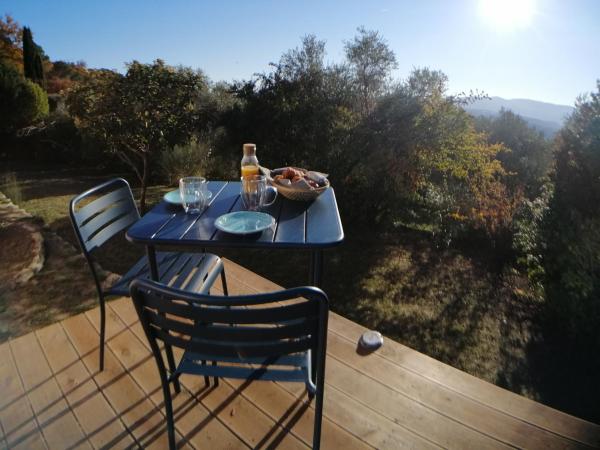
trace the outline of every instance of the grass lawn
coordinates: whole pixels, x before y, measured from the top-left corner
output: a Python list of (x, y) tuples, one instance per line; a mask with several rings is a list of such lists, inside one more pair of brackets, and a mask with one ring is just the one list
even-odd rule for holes
[[(496, 267), (487, 250), (436, 249), (425, 232), (407, 230), (393, 234), (362, 233), (345, 224), (347, 238), (342, 246), (325, 252), (324, 289), (330, 297), (332, 310), (387, 336), (471, 374), (574, 414), (598, 421), (600, 416), (597, 406), (600, 394), (589, 395), (595, 385), (593, 375), (571, 371), (573, 366), (564, 368), (551, 347), (542, 343), (536, 321), (544, 305), (532, 297), (526, 280), (513, 271)], [(79, 171), (61, 170), (44, 172), (17, 172), (17, 181), (21, 207), (42, 218), (51, 230), (71, 242), (75, 242), (68, 216), (68, 201), (73, 196), (109, 177)], [(216, 249), (215, 253), (225, 256), (274, 281), (287, 287), (306, 284), (308, 254), (299, 251), (281, 250), (277, 251)], [(132, 245), (114, 244), (99, 256), (100, 263), (107, 270), (120, 273), (144, 252)], [(170, 188), (166, 186), (153, 186), (149, 192), (149, 203), (155, 202)], [(0, 190), (9, 195), (10, 186), (0, 186)]]

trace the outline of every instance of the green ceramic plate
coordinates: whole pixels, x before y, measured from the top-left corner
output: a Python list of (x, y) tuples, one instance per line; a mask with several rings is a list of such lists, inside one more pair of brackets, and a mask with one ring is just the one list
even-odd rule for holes
[(215, 223), (216, 228), (222, 231), (233, 234), (244, 235), (256, 233), (260, 232), (270, 227), (275, 223), (275, 219), (270, 215), (265, 213), (249, 211), (240, 211), (236, 212), (230, 213), (218, 217)]

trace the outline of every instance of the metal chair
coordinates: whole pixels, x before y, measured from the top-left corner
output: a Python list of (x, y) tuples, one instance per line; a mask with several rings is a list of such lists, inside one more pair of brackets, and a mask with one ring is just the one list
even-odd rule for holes
[[(143, 257), (114, 284), (109, 289), (103, 289), (99, 280), (97, 269), (94, 263), (94, 254), (104, 243), (136, 222), (140, 216), (128, 183), (122, 177), (105, 182), (71, 199), (69, 210), (71, 221), (82, 251), (88, 263), (94, 279), (99, 298), (100, 308), (100, 370), (103, 371), (104, 361), (105, 320), (105, 298), (109, 296), (129, 296), (129, 282), (138, 278), (151, 279), (147, 256)], [(156, 252), (156, 258), (160, 282), (168, 285), (194, 292), (208, 293), (218, 276), (221, 276), (224, 292), (227, 296), (227, 287), (223, 264), (218, 256), (206, 253), (186, 253)], [(180, 386), (176, 385), (178, 391)]]
[[(171, 288), (152, 281), (133, 280), (130, 286), (132, 298), (158, 367), (165, 403), (169, 444), (171, 450), (176, 448), (172, 402), (169, 384), (176, 381), (181, 374), (203, 375), (208, 386), (208, 377), (216, 377), (258, 380), (296, 381), (305, 383), (311, 400), (316, 394), (313, 448), (318, 449), (320, 445), (324, 383), (328, 312), (328, 300), (325, 292), (313, 287), (303, 287), (263, 294), (223, 297), (189, 293)], [(160, 347), (161, 341), (167, 349), (172, 346), (182, 349), (183, 353), (175, 370), (168, 373)], [(205, 362), (212, 361), (212, 366)]]

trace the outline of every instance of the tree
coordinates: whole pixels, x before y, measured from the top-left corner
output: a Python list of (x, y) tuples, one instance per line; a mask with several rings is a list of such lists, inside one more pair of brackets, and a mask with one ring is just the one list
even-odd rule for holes
[(284, 53), (277, 63), (272, 64), (273, 69), (270, 73), (262, 74), (256, 79), (232, 86), (233, 91), (239, 101), (225, 117), (231, 140), (235, 145), (235, 157), (239, 154), (241, 142), (251, 140), (259, 145), (259, 160), (268, 167), (279, 167), (292, 164), (329, 172), (332, 176), (337, 177), (344, 160), (340, 155), (352, 125), (356, 120), (353, 116), (348, 96), (349, 85), (344, 78), (345, 72), (336, 66), (328, 66), (324, 63), (325, 43), (311, 35), (303, 37), (301, 46)]
[(365, 115), (372, 111), (375, 106), (376, 96), (381, 95), (392, 70), (397, 68), (397, 61), (394, 53), (377, 31), (367, 30), (363, 27), (359, 27), (357, 36), (351, 41), (345, 43), (346, 57), (353, 72), (360, 100), (360, 112)]
[(39, 85), (45, 88), (45, 78), (42, 60), (43, 50), (33, 41), (33, 37), (31, 31), (28, 27), (23, 27), (23, 64), (25, 77), (30, 79)]
[(109, 71), (93, 73), (89, 79), (74, 87), (67, 100), (69, 111), (75, 116), (79, 126), (105, 143), (108, 152), (115, 154), (133, 170), (141, 185), (140, 206), (144, 211), (147, 186), (160, 153), (175, 145), (184, 143), (203, 126), (200, 99), (209, 86), (203, 74), (187, 68), (176, 68), (168, 66), (160, 59), (151, 64), (142, 64), (136, 61), (130, 62), (125, 76)]
[(600, 348), (600, 336), (597, 329), (600, 319), (600, 211), (598, 207), (600, 203), (600, 79), (597, 83), (597, 91), (589, 96), (579, 98), (574, 112), (557, 137), (556, 167), (553, 179), (555, 184), (554, 195), (550, 202), (549, 211), (544, 224), (544, 236), (545, 249), (543, 259), (546, 276), (545, 285), (547, 301), (554, 330), (563, 337), (568, 338), (583, 348), (592, 349), (592, 354), (597, 355)]
[(24, 78), (19, 73), (14, 66), (5, 64), (0, 61), (0, 126), (4, 132), (13, 132), (18, 129), (31, 124), (41, 119), (48, 114), (49, 107), (46, 93), (36, 84)]
[(4, 20), (0, 17), (0, 60), (6, 64), (10, 64), (16, 68), (21, 74), (23, 71), (22, 36), (20, 25), (10, 15), (6, 14)]
[(530, 127), (522, 118), (511, 111), (502, 109), (497, 117), (487, 118), (483, 117), (476, 120), (476, 127), (487, 134), (488, 142), (492, 144), (501, 143), (509, 150), (498, 155), (505, 169), (511, 174), (509, 179), (514, 188), (521, 188), (527, 193), (529, 198), (536, 198), (542, 185), (544, 177), (548, 174), (552, 161), (552, 146), (544, 137), (542, 133)]
[(443, 73), (426, 69), (416, 69), (405, 82), (398, 84), (393, 91), (379, 99), (376, 108), (354, 133), (353, 143), (360, 151), (356, 164), (348, 174), (347, 185), (354, 187), (347, 197), (355, 199), (355, 203), (369, 204), (372, 209), (370, 217), (390, 222), (423, 222), (452, 234), (461, 229), (480, 229), (491, 237), (503, 232), (510, 223), (516, 202), (504, 183), (504, 172), (496, 156), (504, 149), (501, 145), (488, 145), (485, 136), (474, 129), (472, 118), (460, 108), (456, 99), (446, 95), (446, 77)]

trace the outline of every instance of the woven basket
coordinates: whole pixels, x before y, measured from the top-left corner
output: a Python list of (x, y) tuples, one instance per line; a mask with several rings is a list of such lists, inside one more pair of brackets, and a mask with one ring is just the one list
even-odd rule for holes
[[(328, 180), (326, 180), (326, 186), (315, 188), (311, 188), (310, 190), (300, 189), (294, 187), (290, 185), (284, 185), (273, 179), (269, 169), (262, 167), (261, 168), (262, 173), (267, 176), (269, 183), (273, 186), (277, 188), (278, 193), (291, 200), (298, 201), (309, 202), (314, 200), (322, 193), (329, 188), (330, 185)], [(306, 169), (291, 167), (304, 173), (308, 172)]]

